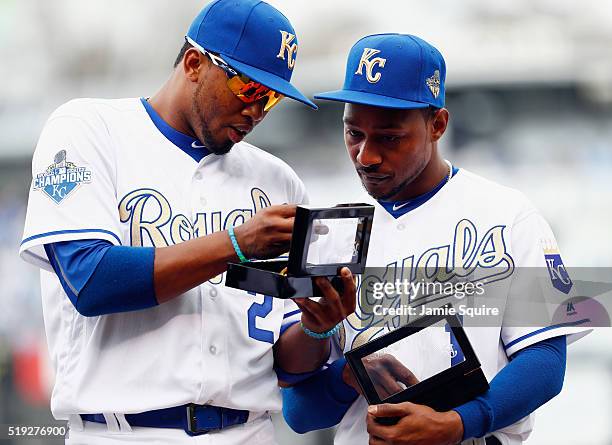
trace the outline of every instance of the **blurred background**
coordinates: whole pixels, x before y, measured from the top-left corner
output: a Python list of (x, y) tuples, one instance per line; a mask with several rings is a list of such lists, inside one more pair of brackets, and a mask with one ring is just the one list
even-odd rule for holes
[[(456, 165), (525, 192), (553, 226), (567, 266), (612, 267), (612, 44), (612, 2), (601, 0), (461, 0), (400, 1), (396, 0), (307, 1), (269, 0), (289, 17), (297, 31), (300, 44), (294, 82), (307, 95), (341, 86), (348, 49), (363, 35), (380, 32), (401, 32), (419, 35), (438, 47), (447, 60), (447, 106), (451, 114), (450, 127), (442, 141), (443, 154)], [(17, 255), (31, 175), (30, 160), (39, 134), (48, 115), (59, 105), (74, 97), (135, 97), (152, 95), (168, 76), (191, 20), (203, 6), (204, 1), (136, 0), (127, 1), (29, 0), (0, 0), (0, 327), (0, 424), (51, 423), (48, 400), (52, 379), (44, 337), (37, 270), (21, 262)], [(247, 140), (286, 160), (305, 181), (313, 204), (331, 204), (357, 198), (362, 191), (344, 149), (341, 127), (342, 105), (321, 102), (317, 113), (286, 99)], [(570, 348), (564, 392), (539, 410), (535, 429), (528, 444), (612, 444), (612, 329), (602, 327)], [(279, 444), (331, 444), (332, 431), (296, 436), (277, 419)]]

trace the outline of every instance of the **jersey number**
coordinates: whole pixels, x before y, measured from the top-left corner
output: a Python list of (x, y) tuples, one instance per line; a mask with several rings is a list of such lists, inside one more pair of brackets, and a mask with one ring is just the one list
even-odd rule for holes
[[(264, 318), (273, 310), (273, 299), (271, 296), (265, 295), (262, 303), (253, 303), (248, 310), (248, 328), (249, 336), (256, 340), (273, 344), (274, 342), (274, 333), (271, 331), (259, 328), (256, 325), (256, 318)], [(256, 295), (254, 292), (248, 292), (252, 295)]]

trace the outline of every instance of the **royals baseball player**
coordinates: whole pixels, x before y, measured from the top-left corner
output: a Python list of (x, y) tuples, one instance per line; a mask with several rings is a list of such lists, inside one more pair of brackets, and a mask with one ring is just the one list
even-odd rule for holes
[[(339, 423), (335, 444), (449, 444), (458, 443), (519, 444), (526, 439), (533, 426), (533, 411), (560, 391), (563, 380), (566, 344), (584, 334), (587, 321), (578, 314), (558, 324), (538, 327), (523, 327), (507, 314), (521, 312), (516, 304), (530, 305), (535, 288), (521, 285), (516, 276), (519, 271), (534, 267), (546, 272), (547, 286), (555, 292), (570, 293), (571, 281), (565, 273), (553, 234), (545, 220), (522, 194), (453, 165), (441, 157), (436, 144), (446, 130), (449, 113), (444, 107), (445, 62), (437, 49), (416, 36), (394, 34), (366, 36), (355, 44), (349, 54), (343, 90), (318, 94), (316, 98), (345, 102), (344, 127), (346, 148), (363, 185), (376, 206), (367, 265), (385, 268), (383, 280), (414, 280), (423, 270), (443, 283), (475, 273), (482, 279), (496, 279), (496, 295), (501, 295), (504, 316), (500, 326), (474, 327), (465, 319), (466, 332), (492, 388), (485, 395), (443, 414), (413, 403), (387, 404), (368, 407), (365, 399), (358, 396), (359, 386), (342, 358), (336, 359), (326, 371), (283, 392), (285, 418), (298, 433)], [(418, 381), (454, 364), (457, 356), (451, 333), (433, 328), (406, 345), (397, 357), (411, 357), (411, 368)], [(389, 316), (384, 325), (373, 325), (377, 315), (362, 300), (355, 313), (346, 319), (335, 343), (335, 357), (397, 327)], [(375, 420), (382, 417), (401, 417), (396, 425), (382, 425)], [(447, 351), (446, 367), (434, 359), (440, 350)], [(401, 388), (391, 380), (386, 382), (390, 395)], [(317, 416), (308, 414), (317, 408)]]
[(303, 315), (294, 303), (224, 287), (222, 274), (229, 261), (274, 257), (288, 250), (296, 206), (276, 204), (305, 202), (304, 185), (284, 162), (241, 140), (284, 95), (314, 107), (290, 82), (298, 45), (292, 25), (280, 12), (262, 1), (217, 0), (205, 7), (192, 23), (171, 77), (154, 97), (111, 100), (86, 99), (72, 100), (56, 110), (46, 123), (33, 157), (33, 179), (20, 255), (40, 268), (46, 332), (56, 374), (51, 404), (54, 417), (70, 420), (70, 444), (125, 443), (165, 443), (266, 444), (275, 442), (268, 412), (281, 409), (275, 366), (281, 380), (316, 369), (329, 356), (329, 342), (307, 335), (297, 322), (323, 338), (350, 311), (352, 278), (347, 269), (342, 276), (349, 290), (339, 296), (326, 280), (318, 280), (325, 301), (311, 304)]

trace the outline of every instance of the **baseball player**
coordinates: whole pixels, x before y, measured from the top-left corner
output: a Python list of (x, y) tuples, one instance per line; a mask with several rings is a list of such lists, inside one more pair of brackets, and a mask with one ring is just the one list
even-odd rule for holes
[(268, 444), (275, 441), (268, 411), (280, 410), (278, 379), (294, 381), (317, 369), (329, 357), (331, 332), (354, 307), (354, 285), (349, 269), (343, 269), (344, 291), (339, 295), (327, 280), (316, 280), (325, 298), (307, 302), (302, 313), (294, 303), (223, 287), (223, 275), (229, 261), (271, 258), (288, 251), (296, 205), (273, 205), (306, 202), (303, 183), (283, 161), (241, 141), (285, 95), (315, 108), (290, 82), (299, 42), (289, 21), (274, 7), (257, 0), (217, 0), (206, 6), (192, 22), (170, 78), (153, 97), (111, 100), (77, 99), (58, 107), (45, 125), (33, 157), (33, 178), (20, 256), (40, 268), (46, 332), (56, 376), (51, 402), (53, 416), (70, 421), (69, 444), (163, 443)]
[[(552, 267), (562, 271), (562, 263), (553, 234), (543, 217), (521, 193), (483, 178), (443, 159), (438, 150), (438, 142), (447, 128), (449, 113), (444, 107), (445, 87), (445, 61), (438, 50), (418, 37), (398, 34), (381, 34), (364, 37), (353, 46), (348, 57), (344, 86), (341, 90), (318, 94), (315, 98), (344, 102), (344, 137), (349, 156), (366, 191), (375, 202), (376, 208), (367, 265), (386, 268), (386, 276), (412, 278), (426, 267), (432, 276), (457, 277), (474, 268), (482, 273), (502, 273), (510, 277), (521, 269)], [(505, 317), (499, 327), (464, 327), (490, 385), (490, 390), (482, 396), (447, 412), (437, 412), (426, 406), (411, 403), (385, 404), (368, 407), (356, 381), (343, 358), (338, 358), (327, 369), (291, 388), (283, 390), (285, 420), (298, 432), (338, 425), (335, 441), (337, 445), (362, 444), (452, 444), (456, 443), (521, 444), (532, 430), (534, 410), (560, 392), (563, 382), (567, 344), (585, 333), (587, 320), (573, 319), (563, 323), (539, 327), (517, 327)], [(457, 355), (453, 338), (447, 331), (445, 345), (435, 344), (440, 341), (439, 330), (432, 330), (421, 336), (424, 341), (408, 343), (402, 356), (412, 357), (410, 370), (400, 363), (382, 363), (375, 371), (388, 370), (375, 376), (385, 391), (392, 394), (439, 370), (434, 362), (435, 351), (447, 350), (447, 368)], [(391, 321), (382, 326), (372, 324), (372, 310), (360, 302), (356, 313), (347, 318), (335, 340), (335, 357), (393, 329)], [(571, 279), (550, 273), (545, 282), (556, 292), (570, 293)], [(508, 312), (517, 291), (509, 286), (510, 278), (499, 283)], [(376, 421), (383, 417), (400, 417), (395, 425), (386, 425)], [(389, 360), (385, 353), (376, 360)], [(529, 288), (523, 297), (529, 303)]]

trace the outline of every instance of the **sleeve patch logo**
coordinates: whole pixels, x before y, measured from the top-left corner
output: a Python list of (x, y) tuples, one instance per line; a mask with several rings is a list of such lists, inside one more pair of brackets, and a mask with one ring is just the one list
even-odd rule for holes
[(54, 161), (44, 172), (37, 174), (33, 181), (33, 190), (40, 190), (50, 198), (57, 204), (59, 204), (83, 183), (87, 183), (91, 182), (92, 171), (85, 167), (79, 167), (75, 164), (67, 160), (67, 155), (66, 150), (61, 150), (54, 156)]
[(562, 293), (569, 294), (573, 284), (569, 275), (564, 265), (559, 251), (555, 244), (549, 241), (542, 241), (545, 259), (551, 281), (554, 287)]

